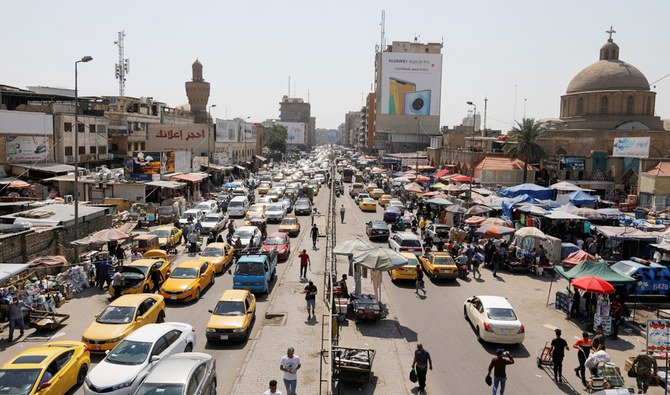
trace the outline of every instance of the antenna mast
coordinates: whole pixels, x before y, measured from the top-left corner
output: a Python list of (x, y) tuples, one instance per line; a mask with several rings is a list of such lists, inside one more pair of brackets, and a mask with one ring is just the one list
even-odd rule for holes
[(379, 52), (383, 52), (385, 48), (386, 44), (385, 43), (385, 10), (382, 10), (381, 13), (381, 24), (380, 22), (381, 30), (380, 48)]
[(125, 32), (121, 30), (118, 34), (118, 40), (114, 42), (118, 48), (119, 59), (115, 66), (115, 78), (119, 80), (119, 95), (124, 97), (125, 88), (126, 76), (129, 72), (129, 59), (125, 58), (124, 51), (124, 44)]

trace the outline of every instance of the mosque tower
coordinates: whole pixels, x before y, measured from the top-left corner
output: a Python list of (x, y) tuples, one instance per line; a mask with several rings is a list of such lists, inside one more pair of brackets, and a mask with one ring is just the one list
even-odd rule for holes
[(210, 92), (210, 83), (204, 81), (203, 76), (202, 65), (197, 58), (192, 65), (192, 80), (185, 83), (185, 87), (191, 111), (193, 114), (195, 123), (208, 123), (207, 105)]

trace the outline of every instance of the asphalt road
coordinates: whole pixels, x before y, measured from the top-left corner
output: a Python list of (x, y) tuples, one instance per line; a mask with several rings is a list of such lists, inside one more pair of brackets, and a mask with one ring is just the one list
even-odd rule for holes
[[(204, 291), (200, 300), (196, 302), (178, 303), (168, 303), (166, 309), (166, 321), (187, 322), (196, 328), (197, 343), (194, 351), (205, 352), (217, 358), (218, 393), (223, 394), (230, 392), (263, 320), (257, 319), (248, 341), (232, 343), (208, 344), (205, 337), (205, 327), (210, 315), (208, 309), (213, 309), (220, 295), (227, 289), (232, 289), (232, 276), (226, 271), (216, 278), (215, 284)], [(101, 290), (93, 288), (84, 291), (57, 310), (71, 315), (64, 327), (57, 332), (39, 336), (32, 330), (26, 330), (26, 336), (9, 345), (5, 340), (0, 341), (0, 365), (27, 348), (34, 347), (52, 340), (80, 340), (83, 332), (94, 319), (94, 315), (103, 310), (108, 303), (108, 295)], [(297, 259), (298, 252), (303, 248), (311, 249), (311, 241), (308, 236), (311, 223), (310, 216), (298, 216), (301, 226), (300, 236), (291, 239), (291, 255), (288, 259)], [(326, 212), (328, 197), (328, 190), (324, 185), (315, 199), (315, 205), (322, 214)], [(257, 318), (263, 317), (269, 306), (269, 296), (257, 296)], [(180, 247), (172, 265), (187, 259), (193, 259)], [(286, 266), (281, 261), (278, 265), (276, 278), (280, 278)], [(278, 224), (268, 224), (268, 234), (277, 231)], [(92, 366), (103, 358), (98, 355), (92, 355)], [(241, 218), (234, 221), (238, 227), (244, 225)], [(72, 393), (83, 394), (83, 389), (79, 388)]]

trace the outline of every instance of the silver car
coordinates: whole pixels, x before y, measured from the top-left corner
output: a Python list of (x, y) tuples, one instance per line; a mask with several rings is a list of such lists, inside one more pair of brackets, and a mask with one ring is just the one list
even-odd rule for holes
[(160, 360), (135, 393), (135, 395), (158, 395), (162, 394), (179, 395), (217, 395), (216, 361), (211, 355), (197, 352), (175, 354)]

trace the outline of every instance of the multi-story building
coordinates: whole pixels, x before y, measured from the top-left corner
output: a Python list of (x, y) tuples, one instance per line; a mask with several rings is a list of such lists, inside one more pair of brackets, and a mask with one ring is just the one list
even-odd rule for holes
[(349, 111), (345, 116), (344, 128), (345, 134), (344, 143), (351, 146), (363, 146), (359, 142), (359, 135), (360, 135), (363, 122), (363, 112), (359, 111)]
[[(304, 137), (301, 137), (298, 133), (294, 134), (289, 130), (287, 146), (295, 148), (299, 146), (304, 145), (309, 147), (314, 145), (315, 140), (314, 136), (315, 128), (315, 118), (311, 116), (311, 107), (310, 103), (306, 102), (301, 98), (291, 98), (287, 96), (283, 96), (280, 105), (280, 121), (287, 123), (300, 123), (304, 124)], [(290, 138), (293, 136), (298, 136), (294, 139)]]

